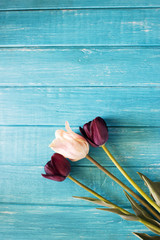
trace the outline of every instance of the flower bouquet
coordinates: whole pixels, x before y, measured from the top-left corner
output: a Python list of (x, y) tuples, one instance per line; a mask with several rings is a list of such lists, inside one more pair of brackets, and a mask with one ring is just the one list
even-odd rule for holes
[[(42, 174), (43, 177), (52, 180), (61, 182), (68, 178), (78, 185), (83, 188), (94, 196), (94, 198), (88, 197), (83, 197), (75, 196), (73, 197), (96, 204), (102, 206), (96, 209), (117, 214), (122, 218), (129, 221), (135, 221), (139, 222), (143, 224), (149, 229), (158, 235), (160, 235), (160, 182), (153, 182), (143, 174), (139, 172), (138, 173), (141, 178), (150, 191), (151, 197), (146, 194), (133, 180), (127, 173), (120, 165), (107, 148), (105, 144), (108, 139), (108, 128), (104, 120), (97, 116), (94, 120), (84, 124), (83, 128), (79, 128), (82, 136), (72, 131), (70, 127), (68, 122), (66, 122), (66, 128), (67, 132), (63, 130), (57, 130), (55, 134), (55, 138), (49, 146), (56, 152), (52, 156), (50, 161), (44, 166), (45, 174)], [(134, 213), (128, 211), (114, 203), (111, 202), (74, 178), (70, 175), (71, 169), (70, 163), (67, 159), (73, 161), (77, 161), (84, 158), (86, 158), (96, 166), (114, 181), (122, 187), (127, 198), (130, 203)], [(140, 196), (132, 190), (119, 179), (105, 168), (101, 165), (89, 155), (89, 144), (94, 147), (101, 147), (110, 159), (128, 181), (135, 189), (140, 195)], [(139, 238), (145, 240), (149, 240), (151, 239), (156, 240), (160, 239), (160, 236), (154, 236), (150, 236), (144, 233), (132, 233)]]

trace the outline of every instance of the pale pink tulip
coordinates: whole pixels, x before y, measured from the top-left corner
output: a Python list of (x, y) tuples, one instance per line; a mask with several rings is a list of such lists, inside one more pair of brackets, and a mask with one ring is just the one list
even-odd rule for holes
[(61, 129), (56, 131), (55, 134), (56, 137), (49, 146), (51, 148), (56, 152), (73, 161), (76, 161), (86, 157), (89, 151), (89, 145), (87, 141), (81, 136), (72, 131), (70, 127), (68, 122), (66, 122), (65, 125), (67, 132)]

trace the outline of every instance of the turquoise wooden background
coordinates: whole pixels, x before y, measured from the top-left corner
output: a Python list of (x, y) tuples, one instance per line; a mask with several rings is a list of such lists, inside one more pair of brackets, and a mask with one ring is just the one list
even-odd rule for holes
[[(160, 181), (160, 79), (159, 75), (160, 63), (160, 0), (120, 0), (91, 0), (65, 0), (54, 1), (29, 0), (25, 1), (19, 0), (0, 0), (0, 7), (0, 106), (1, 110), (0, 127), (0, 240), (47, 240), (51, 239), (58, 240), (80, 239), (97, 240), (121, 240), (138, 239), (131, 234), (132, 231), (150, 233), (144, 226), (138, 223), (124, 221), (120, 217), (113, 214), (96, 210), (94, 205), (72, 198), (72, 195), (85, 196), (91, 196), (68, 179), (63, 184), (43, 179), (40, 175), (43, 171), (43, 165), (49, 160), (52, 153), (48, 146), (54, 137), (54, 133), (57, 128), (64, 128), (65, 119), (69, 121), (74, 130), (78, 132), (78, 126), (99, 115), (108, 121), (110, 137), (108, 143), (108, 148), (140, 186), (145, 188), (135, 171), (139, 171), (145, 174), (153, 180)], [(120, 188), (86, 159), (72, 164), (72, 175), (115, 203), (119, 202), (121, 206), (131, 209)], [(100, 149), (91, 149), (90, 153), (112, 172), (126, 182)]]

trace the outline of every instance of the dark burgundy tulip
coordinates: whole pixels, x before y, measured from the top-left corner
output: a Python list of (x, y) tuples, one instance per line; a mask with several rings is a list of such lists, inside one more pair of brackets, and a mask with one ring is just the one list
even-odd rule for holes
[(69, 161), (64, 157), (60, 154), (57, 153), (53, 154), (50, 161), (45, 165), (44, 169), (46, 173), (47, 174), (42, 174), (43, 177), (49, 179), (56, 181), (64, 181), (69, 174), (70, 173), (71, 167)]
[(84, 124), (83, 128), (79, 128), (81, 133), (86, 140), (94, 147), (97, 147), (103, 145), (108, 139), (108, 129), (106, 124), (104, 120), (100, 117), (96, 117), (95, 119), (85, 124)]

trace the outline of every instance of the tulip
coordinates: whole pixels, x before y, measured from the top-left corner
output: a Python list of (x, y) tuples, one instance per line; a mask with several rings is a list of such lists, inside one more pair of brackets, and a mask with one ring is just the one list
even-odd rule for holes
[[(63, 181), (67, 178), (68, 178), (75, 183), (101, 200), (100, 202), (105, 205), (106, 206), (120, 210), (121, 212), (127, 214), (125, 215), (130, 215), (130, 213), (129, 212), (113, 203), (112, 203), (105, 198), (100, 195), (85, 185), (80, 182), (70, 175), (71, 167), (69, 161), (64, 157), (60, 154), (56, 153), (54, 154), (53, 154), (50, 161), (45, 165), (44, 169), (46, 173), (47, 174), (40, 174), (45, 178), (50, 179), (55, 181), (59, 181), (59, 182)], [(98, 200), (95, 199), (93, 200), (96, 200), (95, 202)], [(99, 202), (97, 203), (98, 204)]]
[(69, 175), (71, 168), (69, 161), (61, 155), (57, 153), (53, 154), (50, 161), (45, 165), (44, 169), (46, 173), (47, 174), (42, 174), (43, 177), (49, 179), (60, 182), (65, 180), (68, 175)]
[(75, 161), (85, 158), (89, 151), (89, 145), (87, 141), (81, 136), (73, 132), (70, 127), (68, 122), (65, 123), (67, 132), (63, 130), (58, 130), (55, 132), (56, 140), (55, 138), (49, 146), (50, 147), (56, 152), (59, 153), (65, 157), (71, 159), (69, 160)]
[(97, 147), (103, 145), (108, 139), (108, 129), (106, 124), (104, 120), (100, 117), (96, 117), (95, 119), (85, 124), (84, 124), (83, 128), (79, 128), (81, 133), (86, 140), (94, 147)]
[[(45, 165), (45, 169), (46, 175), (44, 174), (42, 174), (43, 177), (56, 181), (64, 181), (66, 177), (67, 177), (75, 183), (101, 200), (99, 202), (96, 198), (78, 197), (74, 197), (76, 198), (83, 199), (94, 203), (97, 204), (111, 208), (111, 212), (114, 212), (118, 214), (123, 218), (125, 217), (126, 219), (132, 217), (131, 218), (135, 217), (138, 221), (142, 223), (154, 232), (154, 231), (159, 232), (159, 227), (156, 226), (151, 222), (145, 221), (147, 220), (139, 217), (138, 217), (115, 204), (111, 202), (83, 184), (71, 176), (69, 175), (70, 171), (70, 165), (68, 161), (61, 155), (56, 153), (51, 157), (51, 161), (50, 161)], [(98, 209), (107, 211), (109, 209), (104, 208), (100, 208)]]
[[(101, 146), (104, 151), (117, 168), (128, 181), (143, 197), (146, 201), (160, 213), (160, 206), (157, 205), (156, 202), (152, 201), (154, 200), (150, 198), (137, 184), (120, 165), (105, 145), (105, 144)], [(160, 216), (158, 219), (160, 220)]]
[(102, 148), (115, 165), (136, 190), (142, 195), (148, 203), (143, 201), (143, 199), (142, 199), (129, 188), (124, 184), (117, 178), (102, 166), (90, 156), (86, 154), (86, 158), (90, 161), (116, 182), (127, 191), (144, 205), (152, 214), (156, 216), (156, 218), (160, 220), (160, 216), (156, 213), (156, 211), (151, 208), (149, 204), (147, 204), (150, 203), (160, 214), (160, 207), (139, 187), (125, 171), (120, 165), (109, 151), (105, 145), (105, 144), (108, 139), (108, 130), (107, 126), (105, 122), (102, 118), (98, 117), (95, 118), (95, 119), (85, 124), (84, 124), (83, 128), (79, 128), (81, 133), (86, 140), (94, 147), (102, 147)]
[[(123, 175), (131, 184), (145, 199), (148, 203), (150, 203), (160, 214), (160, 207), (143, 191), (133, 180), (120, 165), (117, 161), (113, 156), (105, 145), (105, 144), (108, 139), (108, 130), (107, 126), (105, 122), (102, 118), (98, 117), (95, 118), (95, 119), (85, 124), (84, 124), (83, 128), (79, 128), (82, 134), (90, 144), (94, 147), (102, 147), (105, 152), (119, 170)], [(90, 157), (87, 158), (91, 161), (92, 161)], [(100, 169), (103, 171), (106, 171), (104, 170)]]

